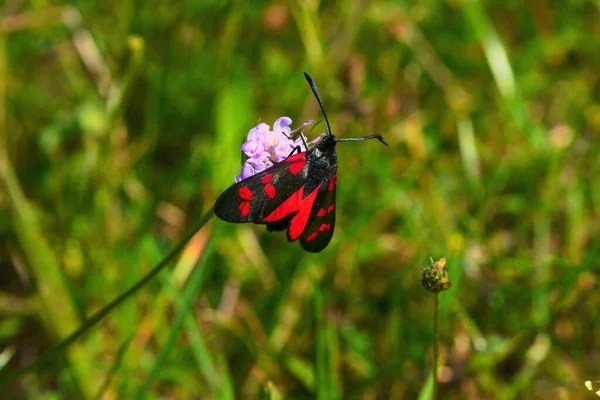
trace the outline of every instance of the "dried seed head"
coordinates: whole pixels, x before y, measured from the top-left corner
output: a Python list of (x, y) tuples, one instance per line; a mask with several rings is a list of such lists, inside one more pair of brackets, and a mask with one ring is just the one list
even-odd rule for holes
[(422, 274), (422, 284), (425, 289), (434, 293), (438, 293), (448, 289), (452, 286), (452, 282), (448, 278), (448, 272), (446, 266), (446, 262), (445, 258), (442, 258), (435, 263), (431, 258), (431, 265), (423, 269)]

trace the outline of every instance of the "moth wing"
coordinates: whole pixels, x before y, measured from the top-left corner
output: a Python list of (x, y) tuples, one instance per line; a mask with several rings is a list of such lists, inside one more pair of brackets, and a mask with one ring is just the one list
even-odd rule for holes
[[(299, 189), (303, 187), (308, 175), (307, 152), (303, 152), (294, 155), (253, 176), (236, 183), (223, 192), (217, 199), (214, 206), (214, 212), (220, 219), (230, 222), (240, 223), (249, 222), (257, 222), (270, 215), (284, 203), (291, 198), (295, 199)], [(291, 213), (295, 211), (293, 202), (288, 202), (288, 206), (284, 211)], [(285, 214), (280, 219), (286, 218)]]
[(319, 189), (309, 217), (308, 222), (300, 238), (301, 247), (310, 252), (319, 252), (325, 248), (330, 242), (334, 232), (335, 224), (335, 207), (336, 193), (337, 171), (327, 184), (323, 184)]

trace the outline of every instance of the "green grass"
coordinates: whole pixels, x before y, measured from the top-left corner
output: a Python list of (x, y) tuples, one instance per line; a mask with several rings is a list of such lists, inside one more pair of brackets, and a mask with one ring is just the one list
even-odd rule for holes
[[(420, 287), (422, 267), (445, 256), (453, 287), (440, 295), (440, 398), (581, 398), (589, 394), (583, 382), (600, 380), (597, 278), (600, 153), (600, 115), (598, 2), (511, 2), (468, 0), (441, 2), (244, 2), (70, 2), (71, 6), (9, 0), (0, 5), (0, 238), (0, 390), (11, 398), (357, 398), (431, 398), (432, 390), (433, 297)], [(307, 254), (280, 234), (270, 234), (261, 226), (242, 226), (209, 219), (213, 202), (240, 170), (239, 146), (250, 127), (286, 115), (298, 123), (321, 116), (301, 72), (307, 71), (317, 82), (336, 135), (346, 137), (381, 132), (391, 147), (372, 142), (338, 145), (339, 177), (336, 231), (332, 243), (320, 254)]]

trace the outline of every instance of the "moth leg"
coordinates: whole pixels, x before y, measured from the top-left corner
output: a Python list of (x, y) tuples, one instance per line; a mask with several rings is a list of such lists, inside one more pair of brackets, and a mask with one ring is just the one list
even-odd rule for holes
[[(301, 132), (299, 135), (304, 145), (305, 151), (308, 151), (308, 146), (303, 134)], [(291, 137), (283, 132), (281, 133), (288, 138), (288, 139), (293, 140)], [(296, 149), (294, 148), (292, 152), (291, 154), (290, 152), (290, 156), (293, 155), (293, 151)], [(298, 145), (297, 147), (299, 147)]]
[(300, 145), (299, 145), (295, 147), (294, 147), (290, 153), (286, 158), (288, 158), (292, 156), (296, 152), (301, 153), (302, 151), (300, 150), (302, 150)]
[(308, 146), (306, 141), (304, 137), (305, 136), (301, 134), (303, 133), (300, 133), (300, 137), (304, 145), (305, 151), (308, 151)]

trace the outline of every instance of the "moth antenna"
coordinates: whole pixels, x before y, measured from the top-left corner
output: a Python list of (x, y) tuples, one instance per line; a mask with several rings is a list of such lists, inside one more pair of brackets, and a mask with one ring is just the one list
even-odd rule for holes
[(337, 139), (338, 142), (349, 141), (360, 141), (373, 139), (377, 139), (384, 144), (384, 145), (389, 146), (388, 144), (383, 137), (379, 134), (374, 134), (362, 137), (345, 138), (341, 139)]
[(312, 125), (312, 126), (308, 132), (310, 133), (319, 126), (322, 122), (323, 121), (317, 121), (316, 123)]
[(324, 117), (326, 123), (328, 135), (333, 137), (332, 133), (328, 119), (321, 99), (318, 92), (316, 85), (310, 76), (305, 72), (304, 71), (304, 75), (310, 86), (318, 102)]

